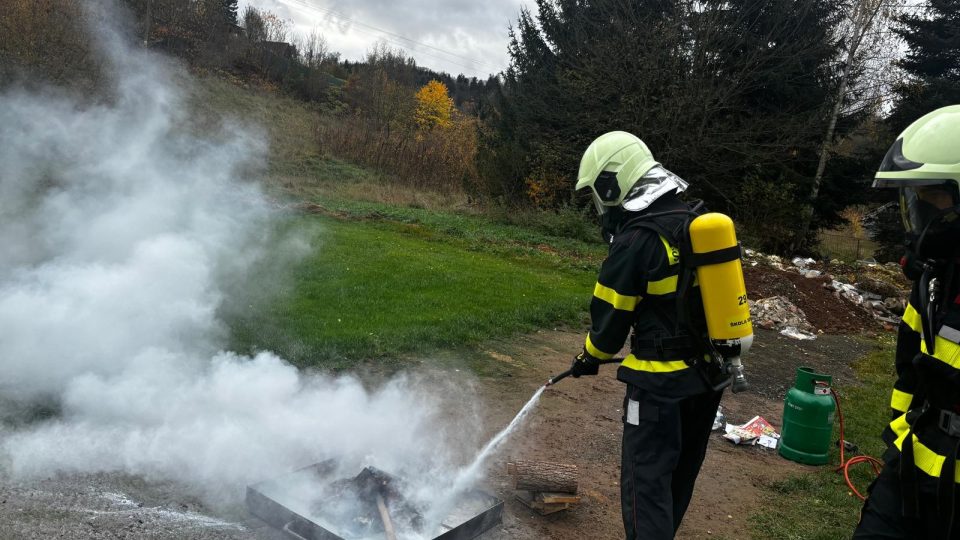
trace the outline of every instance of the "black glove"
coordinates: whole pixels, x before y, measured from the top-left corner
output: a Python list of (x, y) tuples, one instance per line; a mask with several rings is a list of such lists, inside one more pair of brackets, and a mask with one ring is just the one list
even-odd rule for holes
[(583, 375), (597, 375), (599, 371), (599, 360), (591, 355), (585, 350), (575, 357), (571, 366), (571, 376), (577, 378)]

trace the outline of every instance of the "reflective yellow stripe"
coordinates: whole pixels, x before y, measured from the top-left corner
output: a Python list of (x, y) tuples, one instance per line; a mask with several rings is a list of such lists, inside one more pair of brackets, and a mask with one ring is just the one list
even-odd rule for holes
[(674, 372), (686, 369), (690, 367), (685, 361), (681, 360), (666, 361), (648, 360), (643, 360), (637, 359), (632, 353), (620, 365), (638, 371), (657, 373), (663, 373)]
[[(936, 336), (935, 342), (936, 347), (934, 357), (955, 369), (960, 369), (960, 345), (959, 345), (940, 336)], [(921, 340), (921, 351), (927, 354), (927, 349), (925, 341)]]
[[(914, 465), (920, 470), (933, 477), (939, 478), (946, 457), (938, 454), (920, 442), (917, 437), (913, 434)], [(909, 429), (909, 426), (906, 420), (906, 415), (902, 415), (890, 423), (891, 428), (897, 436), (895, 443), (896, 447), (902, 451), (902, 447)], [(960, 467), (955, 470), (955, 482), (960, 483)]]
[(597, 359), (604, 360), (612, 358), (613, 354), (606, 353), (595, 347), (592, 343), (588, 334), (586, 338), (585, 347), (588, 353)]
[(674, 275), (660, 280), (648, 282), (647, 289), (647, 295), (663, 295), (677, 292), (678, 276)]
[(664, 246), (667, 254), (668, 260), (669, 265), (674, 265), (678, 264), (679, 260), (679, 251), (676, 247), (672, 246), (666, 238), (661, 235), (660, 239)]
[(909, 409), (913, 399), (913, 395), (893, 388), (890, 404), (891, 408), (900, 412), (907, 412)]
[(596, 285), (593, 293), (595, 297), (605, 301), (613, 306), (615, 309), (629, 311), (633, 311), (641, 296), (628, 296), (622, 295), (613, 289), (603, 285), (598, 282)]
[[(906, 416), (907, 415), (903, 414), (892, 420), (889, 425), (896, 435), (898, 439), (902, 439), (906, 434), (907, 430), (909, 429), (909, 425), (906, 420)], [(899, 449), (899, 443), (898, 446)]]
[(922, 324), (920, 315), (912, 304), (908, 303), (903, 316), (902, 321), (915, 332), (920, 333), (922, 332)]

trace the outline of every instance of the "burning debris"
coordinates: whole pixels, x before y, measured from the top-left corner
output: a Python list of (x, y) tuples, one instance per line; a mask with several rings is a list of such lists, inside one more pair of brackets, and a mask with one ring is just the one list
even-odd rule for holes
[(469, 490), (452, 495), (450, 500), (440, 502), (446, 510), (443, 517), (433, 522), (426, 517), (436, 510), (414, 501), (414, 497), (406, 494), (408, 486), (400, 479), (373, 467), (367, 467), (354, 477), (336, 478), (337, 466), (334, 461), (327, 461), (294, 472), (283, 477), (248, 487), (246, 500), (250, 512), (293, 537), (314, 540), (420, 540), (441, 539), (450, 540), (471, 539), (499, 523), (501, 519), (503, 502), (480, 490)]
[(346, 524), (346, 529), (352, 536), (360, 538), (382, 534), (389, 540), (398, 540), (394, 522), (399, 522), (401, 530), (412, 530), (419, 534), (423, 529), (423, 515), (402, 495), (400, 482), (390, 475), (374, 467), (367, 466), (355, 478), (337, 480), (330, 484), (330, 496), (316, 504), (316, 512), (326, 512), (334, 517), (335, 522)]

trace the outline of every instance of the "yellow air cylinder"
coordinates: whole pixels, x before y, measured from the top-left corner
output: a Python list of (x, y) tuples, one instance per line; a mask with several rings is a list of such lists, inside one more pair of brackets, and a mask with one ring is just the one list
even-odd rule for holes
[[(753, 335), (752, 326), (741, 262), (738, 258), (727, 262), (698, 266), (696, 272), (704, 307), (709, 337), (715, 341), (740, 340)], [(708, 213), (698, 217), (691, 222), (689, 229), (692, 251), (696, 254), (704, 254), (737, 246), (736, 236), (733, 222), (728, 216), (718, 213)]]
[[(725, 262), (708, 263), (698, 262), (696, 272), (705, 313), (708, 335), (716, 350), (724, 358), (725, 370), (732, 376), (732, 391), (736, 393), (748, 388), (740, 355), (750, 349), (753, 339), (752, 325), (741, 263), (738, 251), (731, 256), (717, 257)], [(698, 217), (691, 222), (689, 228), (691, 247), (694, 254), (707, 256), (712, 252), (738, 247), (733, 221), (727, 216), (719, 213), (708, 213)]]

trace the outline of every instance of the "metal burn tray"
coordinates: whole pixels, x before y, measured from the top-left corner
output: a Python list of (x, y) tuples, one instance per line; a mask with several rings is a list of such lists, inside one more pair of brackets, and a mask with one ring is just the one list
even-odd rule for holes
[[(337, 469), (335, 461), (326, 461), (303, 468), (281, 477), (248, 486), (246, 494), (246, 504), (251, 513), (296, 540), (381, 540), (385, 538), (384, 531), (360, 533), (343, 523), (343, 519), (332, 519), (328, 508), (336, 505), (336, 501), (329, 498), (318, 500), (318, 492), (324, 492), (325, 488), (345, 481), (332, 478)], [(485, 492), (478, 490), (470, 490), (461, 494), (451, 505), (452, 509), (440, 523), (438, 530), (431, 532), (406, 532), (398, 527), (397, 535), (399, 540), (410, 538), (421, 540), (471, 540), (501, 522), (503, 501)]]

